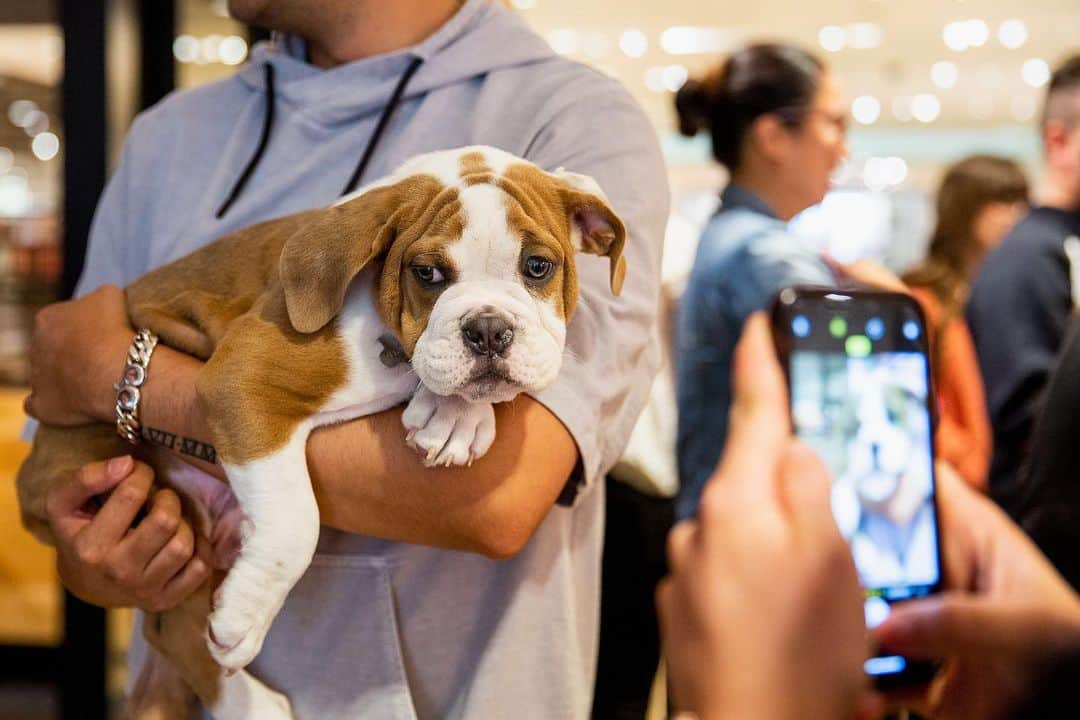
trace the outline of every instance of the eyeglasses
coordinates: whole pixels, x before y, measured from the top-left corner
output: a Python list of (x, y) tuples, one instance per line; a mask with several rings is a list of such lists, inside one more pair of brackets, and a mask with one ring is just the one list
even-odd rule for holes
[(821, 117), (836, 128), (842, 134), (846, 133), (848, 126), (848, 117), (846, 113), (831, 112), (820, 108), (808, 106), (788, 106), (776, 109), (771, 112), (787, 122), (794, 124), (803, 121), (809, 116), (816, 115)]

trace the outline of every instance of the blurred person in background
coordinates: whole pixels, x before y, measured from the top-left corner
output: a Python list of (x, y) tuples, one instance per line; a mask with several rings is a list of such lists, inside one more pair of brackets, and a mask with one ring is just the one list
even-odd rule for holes
[(676, 515), (682, 519), (694, 513), (704, 483), (716, 467), (727, 432), (732, 352), (746, 317), (763, 308), (780, 288), (795, 284), (834, 285), (834, 273), (824, 259), (787, 232), (787, 222), (799, 212), (820, 202), (828, 191), (833, 170), (847, 154), (845, 140), (847, 105), (836, 77), (818, 59), (800, 48), (777, 44), (755, 44), (738, 50), (703, 80), (689, 80), (674, 98), (682, 134), (691, 136), (704, 129), (710, 133), (714, 158), (730, 173), (730, 182), (721, 195), (721, 207), (703, 232), (685, 293), (681, 299), (676, 333), (678, 421), (677, 448), (680, 484)]
[(937, 457), (950, 463), (971, 486), (985, 491), (992, 448), (991, 431), (982, 381), (972, 339), (962, 316), (973, 279), (986, 254), (997, 246), (1027, 208), (1028, 184), (1022, 169), (1010, 159), (979, 154), (960, 161), (947, 169), (936, 198), (937, 218), (926, 259), (903, 277), (926, 314), (939, 413), (935, 441)]
[(993, 457), (989, 477), (989, 493), (1013, 516), (1021, 491), (1020, 472), (1029, 452), (1033, 426), (1065, 334), (1068, 318), (1076, 303), (1074, 284), (1080, 281), (1080, 267), (1069, 268), (1080, 261), (1080, 251), (1067, 252), (1067, 239), (1075, 236), (1080, 244), (1080, 53), (1061, 63), (1051, 75), (1042, 115), (1041, 136), (1045, 159), (1044, 187), (1037, 206), (1033, 207), (984, 262), (974, 282), (966, 312), (986, 390), (993, 437)]
[(942, 670), (930, 685), (887, 697), (869, 692), (862, 665), (869, 655), (860, 590), (851, 553), (832, 518), (828, 472), (816, 454), (793, 437), (782, 367), (778, 364), (766, 317), (760, 313), (749, 319), (735, 354), (732, 421), (722, 459), (707, 482), (697, 517), (674, 527), (668, 545), (670, 571), (657, 594), (672, 707), (700, 720), (751, 718), (760, 720), (872, 718), (891, 705), (911, 707), (923, 718), (983, 720), (1076, 717), (1075, 677), (1080, 668), (1080, 598), (1000, 509), (965, 485), (945, 464), (939, 465), (938, 478), (942, 550), (947, 581), (942, 593), (900, 604), (872, 634), (886, 649), (911, 657), (943, 660)]
[(658, 375), (654, 379), (647, 404), (634, 427), (622, 457), (607, 475), (602, 570), (599, 646), (592, 717), (598, 720), (640, 720), (646, 716), (661, 657), (659, 630), (655, 602), (656, 587), (667, 571), (665, 548), (667, 536), (675, 520), (675, 496), (679, 485), (675, 457), (676, 410), (672, 342), (677, 290), (666, 283), (661, 288), (657, 333), (662, 351), (662, 360)]
[(1059, 360), (1048, 384), (1041, 414), (1034, 430), (1031, 453), (1021, 472), (1020, 489), (1016, 512), (1018, 522), (1073, 587), (1080, 592), (1080, 476), (1076, 473), (1080, 465), (1080, 414), (1077, 410), (1080, 406), (1080, 314), (1074, 313), (1070, 318), (1068, 331)]

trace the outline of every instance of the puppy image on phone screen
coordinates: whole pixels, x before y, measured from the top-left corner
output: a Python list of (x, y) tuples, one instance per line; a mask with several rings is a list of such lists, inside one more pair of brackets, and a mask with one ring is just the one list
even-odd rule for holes
[(850, 541), (864, 587), (886, 587), (895, 585), (930, 584), (936, 577), (936, 565), (926, 562), (935, 558), (931, 500), (930, 429), (926, 411), (926, 393), (922, 358), (916, 354), (888, 353), (866, 358), (848, 358), (848, 379), (858, 392), (852, 394), (851, 413), (854, 431), (847, 443), (847, 468), (834, 487), (836, 502), (856, 509), (857, 519), (847, 512), (848, 521), (840, 527)]
[(850, 542), (863, 586), (869, 589), (934, 583), (937, 577), (930, 446), (931, 431), (926, 405), (925, 359), (917, 353), (883, 352), (866, 357), (796, 352), (792, 361), (792, 374), (798, 378), (792, 411), (799, 431), (835, 471), (832, 492), (833, 512), (842, 535)]

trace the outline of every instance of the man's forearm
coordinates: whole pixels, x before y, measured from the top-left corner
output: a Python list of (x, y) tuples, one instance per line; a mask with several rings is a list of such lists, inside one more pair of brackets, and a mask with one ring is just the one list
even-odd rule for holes
[[(499, 557), (513, 554), (530, 536), (556, 499), (577, 460), (577, 450), (566, 428), (542, 404), (526, 396), (519, 396), (514, 402), (496, 406), (497, 439), (488, 453), (468, 467), (425, 468), (416, 453), (406, 446), (400, 407), (345, 423), (316, 429), (308, 443), (308, 465), (324, 524), (346, 531), (399, 541), (473, 551)], [(144, 439), (165, 447), (209, 473), (224, 479), (224, 471), (217, 459), (206, 417), (195, 391), (195, 381), (202, 366), (201, 361), (161, 345), (153, 357), (140, 408)], [(102, 399), (95, 413), (103, 420), (111, 419), (112, 408)]]
[(577, 460), (577, 449), (568, 431), (548, 409), (533, 399), (523, 395), (511, 402), (495, 406), (497, 438), (488, 452), (469, 466), (425, 468), (416, 453), (406, 446), (400, 407), (344, 424), (317, 429), (308, 442), (308, 462), (324, 523), (340, 529), (400, 541), (479, 552), (496, 558), (514, 555), (529, 538), (555, 502)]

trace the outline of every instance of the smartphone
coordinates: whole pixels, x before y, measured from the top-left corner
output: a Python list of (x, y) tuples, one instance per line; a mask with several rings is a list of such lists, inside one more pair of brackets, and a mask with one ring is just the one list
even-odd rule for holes
[[(796, 435), (822, 457), (832, 476), (831, 505), (836, 523), (851, 547), (864, 595), (864, 612), (868, 629), (882, 623), (896, 603), (940, 591), (942, 571), (934, 470), (935, 406), (924, 317), (916, 300), (898, 293), (795, 287), (782, 290), (773, 302), (772, 319), (773, 333), (789, 384), (792, 422)], [(938, 665), (877, 651), (865, 664), (865, 671), (880, 689), (928, 683)]]

